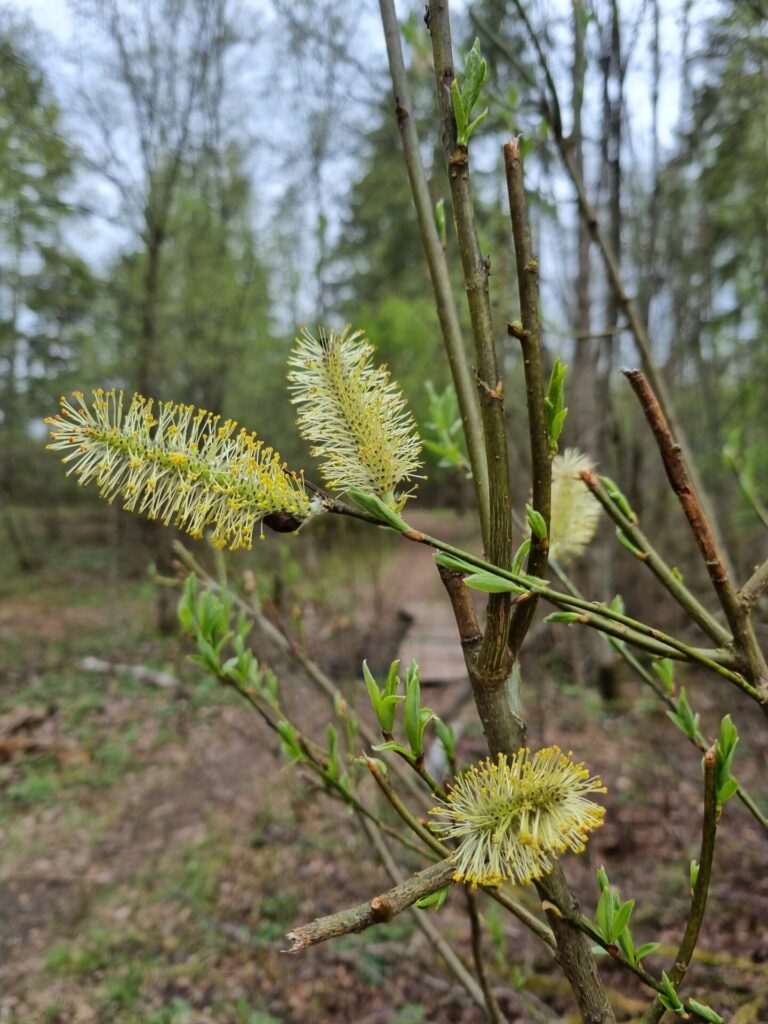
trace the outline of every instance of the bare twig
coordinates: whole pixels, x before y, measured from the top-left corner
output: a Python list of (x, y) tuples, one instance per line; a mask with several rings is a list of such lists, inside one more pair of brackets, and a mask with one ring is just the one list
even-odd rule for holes
[[(528, 416), (532, 474), (532, 505), (544, 519), (548, 535), (551, 512), (551, 463), (545, 406), (545, 385), (539, 316), (539, 265), (534, 256), (528, 217), (519, 140), (515, 139), (503, 147), (508, 198), (515, 250), (517, 278), (522, 322), (519, 331), (514, 323), (509, 325), (509, 332), (519, 340), (522, 352)], [(513, 655), (517, 656), (533, 619), (537, 603), (535, 599), (514, 607), (509, 639)], [(528, 574), (543, 577), (548, 563), (549, 539), (547, 535), (539, 539), (533, 537), (527, 567)]]
[(675, 441), (661, 406), (648, 379), (638, 370), (624, 371), (637, 396), (656, 440), (668, 479), (688, 521), (708, 571), (712, 584), (733, 634), (736, 647), (743, 659), (751, 683), (758, 692), (758, 699), (768, 715), (768, 666), (756, 638), (747, 607), (739, 601), (738, 596), (731, 583), (725, 563), (710, 523), (689, 477), (680, 447)]
[[(608, 637), (604, 635), (605, 642), (621, 657), (667, 706), (670, 711), (677, 712), (677, 706), (671, 695), (664, 688), (657, 677), (645, 667), (623, 643), (612, 642)], [(768, 834), (768, 820), (749, 791), (739, 784), (738, 797), (764, 831)], [(576, 597), (582, 596), (574, 583), (556, 560), (550, 559), (550, 566), (565, 587)], [(711, 746), (699, 730), (695, 738), (689, 737), (691, 743), (704, 754)]]
[[(475, 979), (461, 958), (441, 933), (426, 913), (420, 913), (415, 907), (409, 910), (417, 926), (437, 952), (442, 957), (453, 974), (474, 1001), (481, 1007), (485, 1007), (484, 990)], [(360, 822), (367, 837), (376, 850), (383, 865), (392, 882), (398, 885), (403, 882), (403, 876), (381, 836), (367, 820), (361, 817)]]
[[(668, 976), (675, 988), (682, 982), (695, 950), (705, 911), (713, 861), (717, 824), (716, 749), (715, 745), (704, 755), (704, 811), (699, 866), (683, 937), (673, 965)], [(667, 1010), (657, 997), (643, 1018), (643, 1024), (657, 1024)]]
[(446, 886), (453, 884), (454, 866), (450, 861), (444, 860), (432, 865), (385, 892), (359, 905), (316, 920), (292, 930), (287, 936), (292, 944), (289, 952), (299, 952), (321, 942), (347, 934), (362, 931), (374, 925), (389, 921), (420, 899)]

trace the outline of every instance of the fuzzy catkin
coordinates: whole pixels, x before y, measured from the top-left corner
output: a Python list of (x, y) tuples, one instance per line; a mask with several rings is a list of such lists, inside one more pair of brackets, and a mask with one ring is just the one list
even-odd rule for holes
[(590, 794), (606, 792), (600, 779), (591, 775), (582, 763), (575, 763), (555, 745), (533, 753), (524, 747), (510, 758), (501, 753), (495, 762), (490, 759), (470, 768), (456, 779), (446, 801), (432, 810), (436, 830), (443, 838), (458, 838), (461, 844), (452, 856), (456, 865), (455, 880), (477, 885), (496, 886), (507, 880), (524, 885), (550, 872), (555, 861), (566, 850), (583, 852), (589, 832), (603, 825), (604, 809), (587, 798)]
[(341, 333), (320, 331), (317, 338), (305, 328), (297, 339), (289, 361), (289, 387), (299, 411), (297, 422), (302, 435), (312, 443), (311, 454), (321, 460), (321, 472), (328, 487), (340, 493), (354, 487), (379, 496), (394, 508), (400, 509), (411, 492), (397, 491), (400, 486), (415, 477), (420, 467), (421, 442), (404, 397), (385, 366), (372, 364), (374, 348), (363, 332), (346, 327)]
[(213, 526), (212, 541), (217, 547), (251, 548), (255, 526), (267, 515), (282, 511), (302, 521), (310, 515), (310, 502), (301, 476), (288, 471), (279, 454), (251, 433), (237, 429), (236, 422), (188, 405), (158, 402), (135, 393), (126, 412), (123, 392), (98, 389), (90, 406), (81, 392), (74, 392), (72, 402), (63, 396), (59, 414), (45, 421), (52, 427), (50, 449), (66, 452), (62, 460), (82, 485), (94, 481), (107, 501), (122, 497), (125, 509), (185, 530), (194, 537), (202, 537), (206, 527)]

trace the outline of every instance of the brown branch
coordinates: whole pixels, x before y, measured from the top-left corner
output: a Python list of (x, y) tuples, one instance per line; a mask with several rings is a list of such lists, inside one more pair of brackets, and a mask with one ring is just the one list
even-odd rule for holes
[[(418, 912), (417, 908), (411, 908), (410, 912), (417, 926), (446, 963), (449, 969), (471, 997), (480, 1007), (485, 1008), (484, 992), (461, 958), (433, 923), (428, 914)], [(386, 871), (393, 883), (400, 884), (404, 881), (402, 874), (382, 837), (373, 825), (364, 816), (359, 816), (360, 824), (367, 837), (376, 850)]]
[(656, 440), (668, 479), (688, 521), (706, 566), (709, 576), (733, 635), (738, 652), (742, 656), (751, 682), (760, 694), (760, 701), (768, 715), (768, 666), (757, 642), (747, 609), (739, 600), (730, 581), (726, 567), (709, 521), (689, 477), (680, 447), (675, 441), (661, 406), (647, 377), (637, 369), (624, 372), (637, 396)]
[[(551, 463), (545, 405), (545, 386), (539, 315), (539, 262), (534, 258), (524, 185), (519, 138), (503, 146), (508, 199), (514, 241), (522, 330), (516, 332), (510, 324), (510, 332), (519, 340), (522, 351), (531, 455), (533, 508), (542, 515), (549, 531), (551, 512)], [(537, 602), (535, 598), (514, 607), (509, 639), (513, 657), (517, 656), (535, 615)], [(539, 540), (533, 537), (527, 568), (529, 574), (542, 577), (545, 573), (548, 561), (549, 540), (547, 536)]]
[[(676, 989), (684, 978), (696, 947), (705, 912), (714, 854), (717, 824), (716, 744), (704, 755), (704, 812), (698, 874), (693, 890), (690, 908), (682, 941), (669, 974), (670, 980)], [(667, 1010), (657, 997), (643, 1018), (642, 1024), (657, 1024)]]
[(414, 904), (417, 900), (453, 883), (455, 867), (450, 861), (445, 860), (432, 865), (385, 892), (356, 906), (316, 920), (293, 930), (286, 935), (292, 944), (289, 952), (300, 952), (314, 945), (343, 935), (362, 931), (374, 925), (389, 921)]

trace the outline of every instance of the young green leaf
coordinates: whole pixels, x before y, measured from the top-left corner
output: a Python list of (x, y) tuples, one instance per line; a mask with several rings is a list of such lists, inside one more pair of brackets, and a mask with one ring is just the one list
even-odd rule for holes
[(531, 542), (529, 538), (526, 538), (521, 544), (514, 555), (511, 570), (513, 573), (518, 574), (522, 571), (525, 559), (530, 551), (531, 546)]
[(547, 523), (542, 515), (530, 505), (526, 504), (526, 517), (532, 536), (539, 540), (547, 539), (548, 533)]
[(724, 1018), (718, 1014), (710, 1007), (697, 1001), (691, 997), (687, 1003), (691, 1009), (706, 1021), (710, 1022), (710, 1024), (724, 1024)]
[(661, 944), (657, 942), (650, 942), (642, 945), (637, 949), (635, 954), (636, 958), (636, 963), (655, 952), (659, 948)]
[(426, 896), (422, 897), (416, 901), (415, 906), (421, 909), (430, 909), (436, 911), (440, 909), (444, 903), (450, 890), (451, 886), (446, 886)]

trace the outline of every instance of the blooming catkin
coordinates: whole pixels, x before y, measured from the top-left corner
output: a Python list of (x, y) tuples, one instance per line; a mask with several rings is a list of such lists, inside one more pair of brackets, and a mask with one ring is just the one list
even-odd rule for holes
[(589, 832), (602, 825), (605, 809), (588, 799), (589, 794), (606, 792), (599, 778), (591, 776), (582, 763), (576, 764), (555, 745), (531, 754), (527, 748), (520, 749), (510, 760), (502, 753), (495, 762), (490, 759), (470, 768), (456, 779), (446, 802), (433, 809), (436, 831), (445, 838), (457, 838), (462, 841), (453, 856), (456, 865), (455, 880), (478, 885), (498, 886), (506, 879), (523, 885), (551, 872), (557, 857), (568, 849), (574, 852), (583, 852)]
[(566, 448), (564, 452), (554, 458), (552, 465), (551, 518), (550, 527), (550, 554), (564, 563), (582, 554), (596, 533), (600, 514), (600, 506), (588, 489), (579, 475), (582, 470), (595, 470), (594, 462), (586, 455), (574, 448)]
[(400, 508), (410, 494), (397, 491), (398, 486), (414, 477), (420, 466), (421, 444), (412, 415), (398, 386), (392, 382), (387, 367), (372, 365), (373, 346), (362, 331), (351, 331), (348, 326), (341, 333), (320, 331), (317, 339), (305, 328), (297, 340), (289, 361), (289, 388), (293, 393), (292, 401), (299, 406), (298, 426), (303, 436), (313, 443), (312, 455), (321, 459), (321, 472), (329, 488), (340, 492), (355, 487), (378, 496), (395, 508)]
[(193, 406), (154, 401), (135, 394), (125, 412), (123, 392), (97, 389), (90, 406), (81, 392), (75, 392), (71, 401), (63, 396), (59, 414), (45, 421), (52, 427), (49, 448), (66, 452), (63, 460), (83, 485), (95, 480), (102, 497), (110, 501), (121, 495), (125, 508), (182, 528), (195, 537), (201, 537), (206, 526), (214, 527), (211, 541), (218, 547), (251, 548), (255, 525), (272, 512), (286, 512), (301, 520), (310, 516), (310, 503), (301, 478), (288, 471), (279, 454), (243, 429), (236, 433), (237, 423)]

